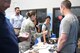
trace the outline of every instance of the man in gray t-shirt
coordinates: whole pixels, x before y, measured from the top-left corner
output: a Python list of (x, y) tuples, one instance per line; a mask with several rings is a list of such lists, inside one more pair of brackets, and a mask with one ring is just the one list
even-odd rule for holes
[(77, 17), (72, 13), (71, 12), (70, 8), (71, 10), (71, 2), (69, 1), (63, 1), (61, 4), (61, 8), (60, 6), (61, 13), (65, 16), (62, 20), (60, 26), (59, 37), (57, 49), (57, 53), (75, 53), (77, 41), (78, 28), (79, 24)]
[[(67, 39), (62, 49), (63, 52), (65, 53), (65, 52), (69, 53), (70, 51), (70, 53), (75, 51), (77, 40), (76, 42), (77, 38), (78, 28), (78, 20), (76, 16), (70, 13), (71, 14), (67, 14), (61, 22), (60, 26), (60, 30), (59, 34), (61, 37), (61, 34), (65, 33), (67, 35)], [(72, 48), (73, 48), (73, 49), (72, 50)]]

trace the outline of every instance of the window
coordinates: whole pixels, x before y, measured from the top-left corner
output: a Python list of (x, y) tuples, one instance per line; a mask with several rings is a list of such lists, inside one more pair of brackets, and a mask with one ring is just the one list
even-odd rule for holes
[(21, 14), (25, 17), (26, 17), (26, 12), (31, 11), (35, 11), (37, 16), (38, 21), (41, 23), (43, 23), (45, 20), (46, 15), (47, 17), (47, 9), (32, 9), (28, 10), (21, 10)]
[[(59, 16), (63, 16), (61, 15), (60, 10), (59, 8), (53, 8), (53, 34), (54, 32), (57, 36), (58, 38), (59, 34), (59, 28), (61, 20), (60, 22), (59, 17)], [(79, 25), (80, 23), (80, 6), (75, 6), (77, 7), (72, 7), (71, 10), (78, 18), (79, 20)], [(79, 31), (79, 36), (80, 34), (80, 30)], [(80, 29), (80, 27), (78, 28)], [(64, 17), (62, 17), (62, 18), (63, 18)]]

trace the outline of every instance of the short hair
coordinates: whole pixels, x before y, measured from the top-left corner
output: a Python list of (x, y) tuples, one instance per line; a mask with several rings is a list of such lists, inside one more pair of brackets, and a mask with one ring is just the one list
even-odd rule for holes
[(71, 9), (71, 5), (72, 5), (70, 1), (69, 0), (66, 0), (62, 1), (61, 5), (65, 6), (67, 9)]
[(19, 7), (15, 7), (15, 11), (17, 9), (21, 9)]
[(50, 19), (52, 18), (49, 16), (48, 15), (45, 19), (49, 18)]
[(36, 15), (36, 12), (32, 11), (29, 11), (27, 15), (29, 16), (27, 17), (31, 17), (32, 15)]

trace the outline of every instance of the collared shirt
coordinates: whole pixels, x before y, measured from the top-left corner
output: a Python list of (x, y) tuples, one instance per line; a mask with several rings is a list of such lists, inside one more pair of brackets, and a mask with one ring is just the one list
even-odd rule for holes
[(11, 16), (11, 17), (10, 21), (14, 28), (21, 28), (21, 25), (23, 21), (23, 16), (22, 15), (16, 16), (18, 15), (15, 15)]
[(6, 19), (4, 14), (0, 12), (0, 53), (19, 53), (18, 44), (17, 37), (16, 37), (12, 26), (7, 18)]
[(79, 22), (77, 18), (74, 14), (70, 13), (66, 15), (62, 20), (60, 26), (60, 31), (59, 35), (63, 34), (61, 33), (66, 33), (67, 35), (67, 40), (64, 45), (61, 51), (61, 53), (74, 53), (75, 51), (77, 41), (77, 37), (78, 33)]

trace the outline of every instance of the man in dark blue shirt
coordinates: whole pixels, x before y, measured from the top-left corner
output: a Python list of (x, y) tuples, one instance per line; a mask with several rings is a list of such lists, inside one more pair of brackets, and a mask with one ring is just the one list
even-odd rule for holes
[(18, 44), (17, 37), (16, 37), (12, 26), (7, 18), (5, 18), (5, 14), (4, 13), (5, 11), (10, 5), (11, 0), (0, 0), (0, 53), (19, 53)]

